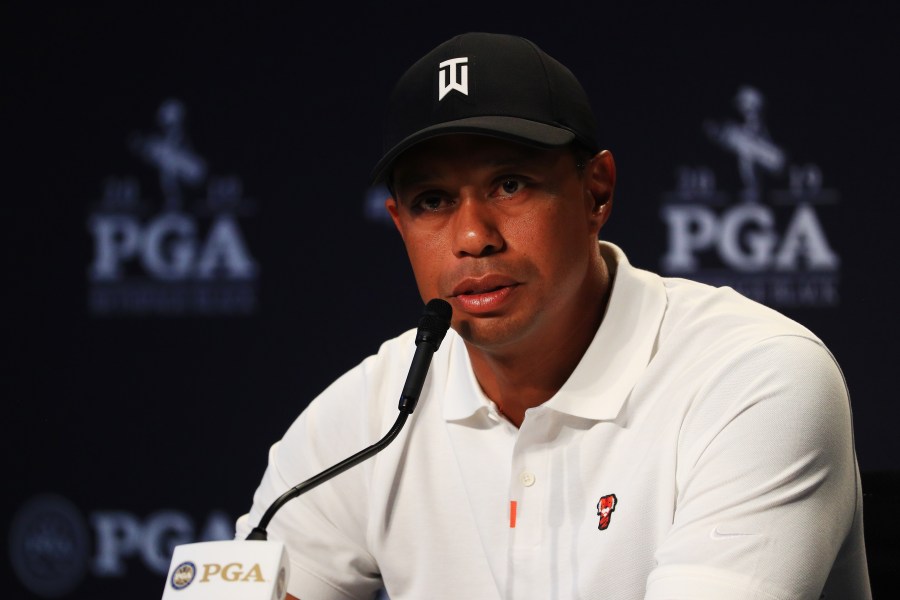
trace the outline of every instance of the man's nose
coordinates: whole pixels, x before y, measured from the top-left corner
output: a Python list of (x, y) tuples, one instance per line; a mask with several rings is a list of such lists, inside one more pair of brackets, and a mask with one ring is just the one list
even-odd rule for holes
[(498, 227), (496, 215), (490, 204), (490, 200), (481, 196), (473, 191), (464, 190), (460, 192), (459, 204), (452, 221), (454, 246), (453, 250), (456, 257), (477, 257), (490, 255), (503, 250), (505, 243)]

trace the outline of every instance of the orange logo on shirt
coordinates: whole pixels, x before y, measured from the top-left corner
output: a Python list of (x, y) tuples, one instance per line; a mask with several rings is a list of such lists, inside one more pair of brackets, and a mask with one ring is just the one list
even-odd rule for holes
[(610, 523), (612, 513), (615, 509), (617, 502), (615, 494), (602, 496), (597, 504), (597, 514), (600, 518), (598, 528), (599, 530), (603, 530), (607, 529)]

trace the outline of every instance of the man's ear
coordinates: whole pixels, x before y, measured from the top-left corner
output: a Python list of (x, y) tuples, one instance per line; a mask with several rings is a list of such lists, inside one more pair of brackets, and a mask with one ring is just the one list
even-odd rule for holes
[(616, 168), (612, 154), (607, 150), (603, 150), (594, 156), (589, 162), (585, 169), (586, 189), (591, 205), (591, 214), (598, 231), (605, 224), (611, 212), (616, 178)]
[(403, 231), (400, 223), (399, 216), (399, 210), (397, 201), (391, 196), (385, 200), (385, 208), (389, 213), (394, 224), (399, 233), (403, 238)]

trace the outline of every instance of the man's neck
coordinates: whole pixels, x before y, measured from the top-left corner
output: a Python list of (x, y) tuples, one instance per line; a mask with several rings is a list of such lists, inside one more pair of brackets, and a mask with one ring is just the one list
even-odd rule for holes
[(593, 340), (605, 313), (612, 285), (608, 269), (601, 259), (599, 280), (577, 301), (578, 308), (571, 310), (569, 318), (559, 322), (549, 331), (511, 349), (487, 350), (467, 344), (467, 349), (475, 376), (484, 392), (513, 424), (519, 428), (524, 420), (526, 410), (544, 403), (555, 395), (572, 374)]

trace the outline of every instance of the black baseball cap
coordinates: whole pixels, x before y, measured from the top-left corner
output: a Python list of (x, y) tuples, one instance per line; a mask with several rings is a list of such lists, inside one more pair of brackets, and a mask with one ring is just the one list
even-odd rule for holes
[(395, 160), (412, 146), (433, 137), (454, 133), (480, 134), (545, 148), (561, 147), (576, 142), (593, 152), (599, 151), (595, 130), (596, 123), (585, 91), (571, 71), (527, 39), (513, 35), (473, 32), (459, 35), (439, 45), (411, 66), (399, 79), (390, 97), (384, 126), (383, 155), (372, 172), (372, 183), (380, 183), (388, 176)]

